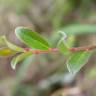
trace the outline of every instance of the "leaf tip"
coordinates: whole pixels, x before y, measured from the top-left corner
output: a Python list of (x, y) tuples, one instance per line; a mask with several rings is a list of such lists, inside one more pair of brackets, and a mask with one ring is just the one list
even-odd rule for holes
[(20, 32), (20, 30), (26, 29), (30, 29), (28, 27), (20, 26), (15, 28), (15, 33)]
[(20, 27), (16, 27), (15, 30), (15, 34), (20, 30), (24, 28), (21, 26)]
[(14, 71), (16, 69), (16, 65), (12, 63), (11, 62), (11, 67)]
[(67, 39), (67, 34), (63, 31), (59, 31), (57, 32), (63, 36), (63, 39)]
[(14, 62), (14, 58), (11, 62), (11, 67), (14, 71), (16, 68), (16, 64), (18, 63)]

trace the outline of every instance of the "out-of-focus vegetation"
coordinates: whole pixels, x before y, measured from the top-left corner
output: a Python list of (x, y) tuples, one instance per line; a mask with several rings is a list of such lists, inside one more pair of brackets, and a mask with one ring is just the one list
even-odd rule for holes
[[(71, 41), (70, 46), (77, 46), (92, 45), (96, 44), (96, 38), (95, 33), (96, 31), (94, 27), (96, 24), (96, 1), (94, 0), (0, 0), (0, 35), (6, 35), (7, 39), (14, 43), (23, 47), (27, 47), (20, 42), (19, 42), (14, 33), (14, 29), (19, 26), (22, 26), (29, 27), (35, 31), (39, 32), (41, 34), (45, 37), (47, 37), (49, 42), (53, 43), (53, 45), (56, 45), (60, 37), (57, 33), (57, 31), (62, 30), (68, 33), (77, 33), (77, 35), (73, 36), (74, 35), (70, 36), (69, 41)], [(0, 57), (0, 96), (51, 96), (49, 95), (56, 96), (88, 96), (96, 96), (96, 85), (95, 87), (96, 79), (96, 74), (95, 70), (96, 70), (95, 60), (96, 56), (94, 51), (94, 55), (89, 61), (80, 71), (77, 75), (73, 75), (69, 73), (66, 67), (64, 61), (68, 58), (66, 58), (60, 54), (56, 53), (57, 54), (43, 54), (32, 56), (22, 62), (19, 63), (15, 71), (11, 69), (10, 64), (11, 59), (15, 56), (13, 55), (4, 57)], [(1, 46), (5, 47), (5, 45), (0, 43), (0, 48)], [(85, 34), (82, 30), (86, 30)], [(89, 24), (91, 24), (91, 29), (89, 25)]]

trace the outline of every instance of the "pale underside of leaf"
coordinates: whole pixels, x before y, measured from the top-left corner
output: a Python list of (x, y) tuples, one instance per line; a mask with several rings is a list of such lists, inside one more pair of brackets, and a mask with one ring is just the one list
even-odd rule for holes
[(73, 74), (78, 72), (88, 61), (88, 60), (92, 54), (92, 51), (78, 51), (80, 52), (76, 52), (71, 55), (67, 62), (67, 67), (69, 71), (69, 72), (73, 73)]
[(27, 58), (32, 55), (32, 52), (27, 52), (25, 53), (21, 53), (21, 54), (17, 56), (12, 59), (11, 64), (12, 69), (15, 69), (17, 64), (21, 61)]
[(16, 45), (11, 43), (7, 40), (5, 36), (2, 36), (2, 39), (5, 43), (10, 49), (15, 51), (22, 52), (24, 51), (23, 48), (20, 47)]

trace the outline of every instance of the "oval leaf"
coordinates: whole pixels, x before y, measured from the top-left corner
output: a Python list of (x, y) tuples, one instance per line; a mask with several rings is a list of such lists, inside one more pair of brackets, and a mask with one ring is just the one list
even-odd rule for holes
[(14, 54), (16, 52), (8, 48), (0, 48), (0, 56), (6, 56), (12, 54)]
[(32, 55), (32, 52), (25, 52), (27, 53), (22, 53), (16, 57), (13, 58), (11, 62), (11, 65), (12, 69), (15, 69), (17, 64), (18, 63), (26, 58), (31, 55)]
[(86, 64), (89, 58), (92, 54), (92, 51), (78, 51), (80, 52), (76, 52), (71, 55), (67, 62), (67, 65), (69, 72), (76, 73)]
[(73, 47), (73, 46), (75, 43), (75, 36), (71, 35), (69, 35), (66, 41), (68, 45), (68, 46)]
[(16, 28), (15, 32), (17, 37), (24, 43), (28, 46), (32, 48), (41, 49), (42, 50), (46, 50), (50, 47), (47, 41), (36, 33), (37, 32), (34, 32), (30, 29), (22, 27), (17, 27), (19, 28)]
[(12, 50), (20, 52), (24, 52), (23, 48), (20, 47), (11, 43), (8, 41), (7, 40), (5, 36), (2, 36), (3, 41), (5, 42), (8, 47)]
[(57, 47), (61, 53), (63, 53), (65, 55), (69, 53), (69, 48), (65, 41), (64, 40), (60, 40), (57, 46)]

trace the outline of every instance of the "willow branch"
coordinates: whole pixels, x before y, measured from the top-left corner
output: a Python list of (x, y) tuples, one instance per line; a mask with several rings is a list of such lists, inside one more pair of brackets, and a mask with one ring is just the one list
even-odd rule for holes
[[(24, 52), (29, 52), (30, 51), (34, 54), (43, 54), (48, 53), (59, 52), (59, 49), (57, 48), (49, 48), (48, 50), (44, 50), (34, 49), (28, 48), (24, 48)], [(76, 47), (69, 48), (70, 53), (71, 52), (84, 51), (90, 51), (96, 49), (96, 45), (90, 45), (90, 46)]]

